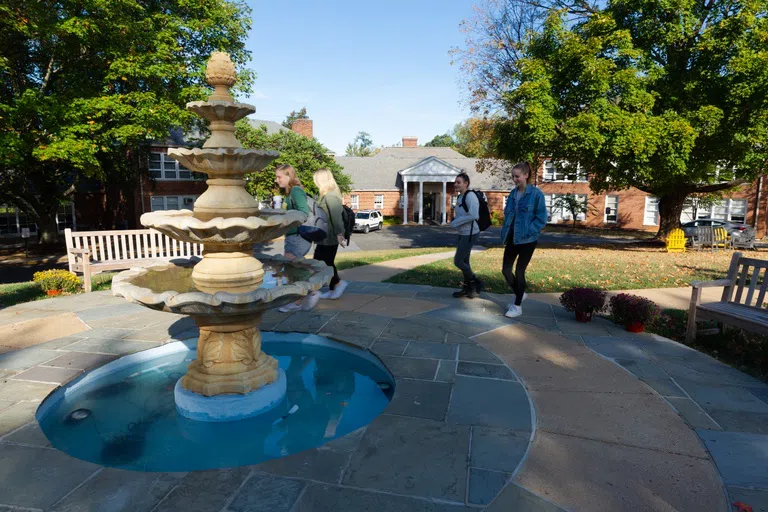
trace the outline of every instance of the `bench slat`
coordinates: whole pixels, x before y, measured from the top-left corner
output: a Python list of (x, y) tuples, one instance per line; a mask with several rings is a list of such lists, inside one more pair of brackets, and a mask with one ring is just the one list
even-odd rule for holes
[(749, 287), (746, 300), (745, 299), (745, 304), (751, 306), (755, 291), (759, 278), (762, 269), (758, 267), (753, 267), (753, 270), (750, 279)]

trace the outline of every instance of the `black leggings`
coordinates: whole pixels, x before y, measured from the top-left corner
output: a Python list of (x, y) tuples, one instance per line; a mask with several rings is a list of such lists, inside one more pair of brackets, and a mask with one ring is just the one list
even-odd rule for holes
[(334, 290), (336, 285), (340, 280), (337, 269), (334, 262), (339, 246), (338, 244), (330, 245), (321, 245), (317, 244), (315, 249), (314, 256), (315, 260), (323, 261), (327, 265), (333, 268), (334, 274), (330, 282), (329, 287), (330, 290)]
[[(530, 243), (515, 245), (508, 238), (503, 257), (502, 272), (507, 282), (514, 292), (516, 296), (515, 305), (521, 305), (526, 286), (525, 271), (531, 259), (537, 244), (536, 241)], [(517, 264), (513, 275), (512, 268), (515, 262), (517, 258)]]

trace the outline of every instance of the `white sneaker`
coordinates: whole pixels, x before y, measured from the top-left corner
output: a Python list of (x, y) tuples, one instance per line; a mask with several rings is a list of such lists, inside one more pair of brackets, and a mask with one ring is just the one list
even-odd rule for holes
[(335, 291), (330, 290), (325, 292), (320, 293), (319, 298), (322, 299), (331, 299), (334, 292)]
[(513, 304), (509, 306), (509, 307), (505, 314), (505, 316), (509, 318), (513, 318), (518, 317), (522, 315), (522, 308), (519, 306)]
[(279, 308), (278, 311), (282, 313), (287, 313), (300, 310), (302, 309), (302, 306), (294, 302), (285, 305)]
[[(527, 294), (528, 293), (524, 292), (521, 302), (521, 303), (526, 300), (527, 296)], [(509, 308), (514, 305), (514, 302), (512, 303), (507, 304), (507, 308)]]
[(347, 287), (349, 283), (345, 280), (341, 280), (336, 286), (334, 290), (331, 292), (330, 299), (335, 300), (341, 297), (341, 296)]
[(301, 310), (308, 311), (312, 310), (317, 304), (322, 295), (319, 292), (315, 291), (306, 296), (302, 301), (300, 307)]

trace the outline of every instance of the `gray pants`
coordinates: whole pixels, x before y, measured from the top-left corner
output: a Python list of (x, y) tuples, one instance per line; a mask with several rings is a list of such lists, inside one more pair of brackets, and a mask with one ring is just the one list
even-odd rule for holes
[(479, 234), (474, 234), (472, 235), (459, 235), (456, 252), (454, 258), (454, 265), (461, 270), (466, 285), (475, 277), (470, 265), (470, 260), (471, 250), (478, 238)]

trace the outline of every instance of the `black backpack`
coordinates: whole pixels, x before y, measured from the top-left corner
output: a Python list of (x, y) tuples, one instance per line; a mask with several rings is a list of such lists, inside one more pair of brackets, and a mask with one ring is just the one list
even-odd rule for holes
[[(480, 231), (486, 231), (491, 225), (491, 221), (490, 212), (486, 196), (483, 192), (476, 190), (471, 190), (476, 196), (479, 203), (479, 217), (477, 221)], [(466, 193), (463, 199), (462, 205), (466, 212), (468, 212), (468, 207), (466, 203)]]
[(344, 236), (348, 243), (351, 237), (355, 224), (355, 213), (350, 207), (346, 205), (342, 205), (343, 208), (342, 213), (342, 218), (344, 230)]

